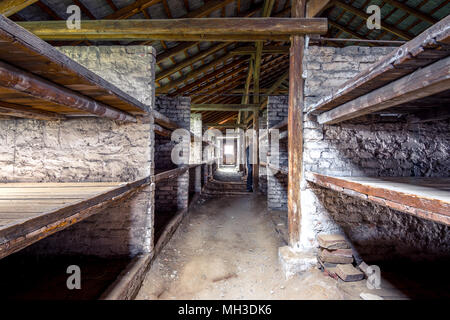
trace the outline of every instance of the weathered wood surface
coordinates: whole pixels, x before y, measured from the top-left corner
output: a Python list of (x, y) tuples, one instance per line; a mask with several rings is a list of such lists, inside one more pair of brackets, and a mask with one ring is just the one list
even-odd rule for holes
[[(289, 245), (293, 247), (297, 246), (300, 240), (301, 218), (301, 212), (300, 195), (301, 189), (300, 185), (302, 177), (303, 147), (303, 122), (304, 90), (303, 65), (305, 40), (304, 36), (293, 36), (291, 42), (289, 84), (288, 130), (288, 171), (288, 221)], [(306, 0), (296, 0), (292, 2), (292, 17), (304, 17), (306, 13)]]
[(39, 0), (2, 0), (0, 3), (0, 14), (1, 14), (7, 17), (15, 14), (16, 13), (38, 1)]
[(305, 179), (324, 187), (369, 201), (403, 212), (422, 218), (444, 224), (450, 225), (450, 178), (435, 178), (389, 177), (372, 178), (366, 177), (337, 177), (308, 172)]
[(0, 184), (0, 259), (8, 255), (18, 251), (36, 242), (68, 227), (100, 211), (113, 203), (131, 195), (150, 183), (150, 178), (145, 178), (131, 183), (84, 183), (79, 185), (71, 183), (67, 184), (29, 184), (24, 183), (18, 184)]
[(178, 177), (179, 176), (186, 172), (186, 171), (190, 169), (190, 166), (186, 165), (180, 167), (162, 172), (155, 174), (155, 183), (166, 180)]
[[(113, 108), (134, 114), (142, 114), (148, 112), (148, 107), (91, 71), (71, 59), (29, 32), (3, 16), (0, 16), (0, 60), (5, 63), (69, 89)], [(55, 111), (48, 107), (46, 111)], [(68, 113), (75, 110), (67, 109)]]
[[(413, 73), (360, 97), (319, 115), (317, 118), (320, 124), (334, 124), (386, 109), (437, 94), (446, 91), (450, 90), (450, 57), (447, 57), (426, 67), (418, 70)], [(441, 105), (436, 102), (436, 106)]]
[(245, 42), (263, 40), (289, 40), (290, 35), (319, 34), (324, 34), (328, 31), (327, 18), (321, 18), (211, 18), (207, 19), (191, 18), (184, 19), (106, 20), (92, 20), (82, 21), (82, 29), (68, 29), (65, 21), (45, 21), (19, 22), (20, 25), (44, 40), (93, 40), (100, 41), (123, 40), (167, 40), (190, 41), (241, 41)]
[(38, 109), (48, 109), (50, 104), (54, 112), (55, 111), (67, 109), (72, 109), (87, 113), (98, 115), (98, 116), (121, 121), (136, 122), (135, 117), (123, 111), (111, 107), (63, 86), (58, 85), (52, 82), (7, 64), (0, 61), (0, 98), (5, 102), (10, 103), (10, 106), (19, 103)]
[(372, 66), (344, 84), (332, 94), (322, 99), (310, 108), (309, 113), (317, 114), (329, 110), (366, 94), (406, 75), (446, 57), (450, 54), (450, 16), (448, 16), (437, 23), (418, 36), (395, 50), (377, 63)]

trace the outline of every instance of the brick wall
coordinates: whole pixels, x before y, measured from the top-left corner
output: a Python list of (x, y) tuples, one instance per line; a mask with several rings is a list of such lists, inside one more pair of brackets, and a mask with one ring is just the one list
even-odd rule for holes
[[(268, 207), (271, 210), (276, 210), (287, 211), (287, 196), (288, 176), (278, 171), (267, 169), (267, 185)], [(288, 116), (288, 96), (268, 96), (267, 113), (267, 126), (270, 128), (286, 120)], [(270, 158), (274, 158), (278, 157), (279, 165), (280, 168), (288, 168), (288, 155), (287, 140), (279, 140), (279, 153), (273, 153), (272, 151), (268, 162), (275, 162), (270, 160)]]
[[(389, 122), (373, 122), (369, 118), (346, 122), (336, 125), (319, 125), (313, 117), (306, 116), (304, 123), (304, 170), (340, 176), (416, 176), (420, 177), (449, 176), (449, 121), (441, 121), (432, 123), (410, 124), (401, 121)], [(352, 241), (356, 250), (367, 261), (382, 259), (411, 258), (423, 258), (441, 254), (448, 255), (450, 251), (450, 234), (448, 227), (431, 222), (322, 188), (302, 180), (302, 212), (300, 249), (308, 249), (317, 247), (316, 237), (318, 233), (344, 232)], [(306, 60), (307, 76), (305, 87), (306, 111), (315, 102), (324, 96), (329, 94), (340, 85), (386, 55), (391, 49), (385, 48), (350, 47), (343, 48), (311, 47), (305, 53)]]
[[(189, 170), (175, 179), (170, 179), (158, 182), (155, 191), (155, 219), (157, 227), (162, 229), (169, 220), (174, 215), (180, 210), (187, 208), (189, 197)], [(181, 97), (173, 98), (163, 96), (156, 97), (155, 109), (167, 117), (172, 121), (178, 124), (179, 127), (189, 131), (191, 126), (190, 115), (190, 98)], [(156, 135), (155, 140), (155, 164), (157, 172), (169, 170), (177, 167), (179, 165), (172, 163), (172, 151), (177, 144), (169, 138)], [(188, 145), (191, 143), (189, 138)]]
[[(267, 163), (268, 142), (267, 127), (267, 110), (265, 110), (259, 118), (259, 138), (260, 136), (259, 145), (259, 156), (260, 162)], [(267, 166), (259, 166), (259, 189), (262, 194), (267, 195)]]
[[(31, 181), (36, 182), (80, 182), (133, 181), (153, 174), (153, 120), (150, 116), (140, 117), (138, 123), (120, 123), (110, 120), (92, 117), (72, 119), (64, 121), (41, 121), (24, 119), (0, 121), (0, 181), (5, 182)], [(88, 254), (104, 256), (127, 255), (131, 256), (152, 250), (153, 192), (149, 186), (125, 202), (109, 208), (69, 228), (39, 242), (25, 250), (31, 253), (41, 253)], [(152, 47), (64, 47), (59, 49), (64, 53), (152, 108), (154, 100), (154, 71), (155, 53)]]

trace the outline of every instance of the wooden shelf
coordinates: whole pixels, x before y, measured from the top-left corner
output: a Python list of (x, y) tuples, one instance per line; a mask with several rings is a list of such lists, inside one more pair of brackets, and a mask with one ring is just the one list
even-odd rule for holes
[[(0, 90), (0, 101), (7, 104), (1, 108), (9, 108), (16, 113), (12, 116), (20, 116), (21, 106), (27, 108), (28, 113), (23, 113), (21, 117), (37, 118), (41, 115), (45, 120), (55, 114), (70, 115), (96, 114), (98, 116), (111, 118), (126, 121), (134, 121), (134, 115), (147, 113), (149, 110), (147, 106), (63, 54), (47, 43), (3, 16), (0, 16), (0, 57), (5, 85)], [(26, 80), (28, 85), (14, 86), (12, 82), (7, 82), (14, 77), (22, 81)], [(73, 99), (68, 99), (69, 95)], [(14, 106), (18, 107), (14, 111)], [(1, 113), (5, 109), (0, 109)], [(29, 114), (34, 113), (34, 117)]]
[[(377, 63), (344, 84), (331, 95), (326, 97), (311, 107), (308, 112), (319, 116), (319, 122), (323, 124), (331, 124), (376, 112), (385, 111), (389, 108), (395, 108), (395, 112), (404, 113), (415, 112), (419, 109), (425, 110), (431, 106), (437, 106), (448, 105), (449, 91), (450, 87), (448, 75), (449, 62), (447, 58), (450, 54), (450, 15), (412, 40), (395, 50)], [(433, 96), (445, 93), (445, 100), (441, 95), (437, 100)], [(420, 104), (410, 103), (420, 99)], [(423, 101), (427, 97), (432, 97), (430, 101)]]
[(405, 177), (381, 177), (377, 178), (363, 177), (340, 177), (330, 176), (312, 172), (307, 172), (305, 176), (307, 180), (323, 187), (327, 188), (366, 200), (381, 205), (422, 218), (447, 225), (450, 225), (450, 178), (427, 178)]
[(0, 184), (0, 259), (70, 226), (98, 212), (114, 202), (129, 196), (140, 188), (150, 183), (150, 177), (130, 183), (117, 182), (105, 183), (6, 183)]

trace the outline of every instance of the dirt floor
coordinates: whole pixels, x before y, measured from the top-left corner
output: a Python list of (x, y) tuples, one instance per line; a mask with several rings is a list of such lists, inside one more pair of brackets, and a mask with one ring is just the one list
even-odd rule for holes
[[(154, 262), (136, 298), (153, 300), (160, 299), (254, 299), (258, 300), (275, 299), (360, 299), (360, 293), (371, 293), (387, 299), (407, 299), (412, 297), (409, 288), (415, 287), (405, 279), (402, 286), (391, 281), (383, 278), (381, 284), (382, 290), (368, 290), (365, 280), (351, 283), (334, 280), (317, 269), (315, 269), (286, 281), (282, 272), (278, 260), (278, 248), (285, 245), (281, 233), (276, 231), (274, 213), (266, 210), (266, 197), (250, 194), (242, 196), (212, 198), (194, 206), (168, 244)], [(433, 299), (436, 295), (427, 290), (425, 297)], [(229, 172), (218, 173), (221, 178), (228, 176)], [(395, 274), (394, 279), (399, 279)]]

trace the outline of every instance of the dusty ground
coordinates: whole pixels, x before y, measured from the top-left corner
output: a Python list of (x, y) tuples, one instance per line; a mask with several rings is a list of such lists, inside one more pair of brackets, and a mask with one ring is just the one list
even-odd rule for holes
[[(448, 283), (439, 278), (436, 285), (428, 278), (418, 279), (420, 275), (431, 275), (437, 272), (419, 272), (410, 265), (406, 267), (396, 266), (400, 270), (389, 274), (383, 266), (381, 290), (367, 290), (366, 281), (347, 283), (329, 278), (317, 268), (286, 281), (278, 263), (278, 248), (284, 245), (280, 224), (284, 219), (274, 219), (274, 212), (267, 212), (265, 196), (249, 195), (230, 197), (220, 197), (202, 201), (192, 209), (161, 254), (156, 258), (136, 299), (254, 299), (258, 300), (275, 299), (360, 299), (360, 293), (372, 293), (387, 299), (423, 298), (428, 299), (448, 297)], [(216, 179), (236, 181), (240, 179), (235, 171), (226, 168), (216, 174)], [(404, 273), (411, 268), (411, 274)]]
[(284, 244), (274, 230), (273, 224), (265, 209), (265, 197), (250, 196), (234, 197), (208, 200), (202, 205), (194, 208), (177, 231), (172, 239), (156, 260), (146, 278), (136, 299), (345, 299), (344, 293), (338, 289), (336, 281), (323, 275), (318, 269), (286, 282), (279, 267), (277, 249)]

